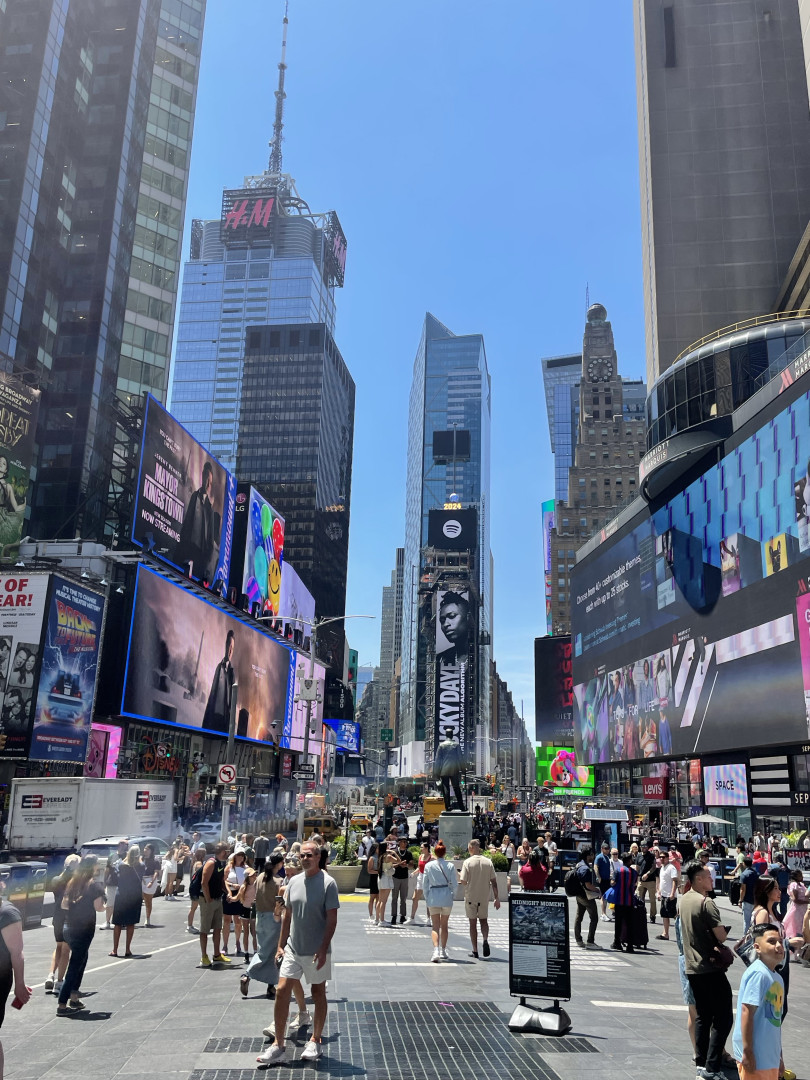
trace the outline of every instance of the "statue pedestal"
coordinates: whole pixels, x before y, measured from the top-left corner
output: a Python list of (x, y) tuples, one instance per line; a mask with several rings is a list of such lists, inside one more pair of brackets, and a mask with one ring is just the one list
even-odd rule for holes
[(444, 811), (439, 815), (438, 829), (439, 839), (443, 841), (449, 854), (452, 855), (454, 848), (461, 848), (466, 852), (467, 846), (472, 838), (472, 829), (473, 825), (472, 816), (469, 812), (455, 810), (453, 811)]

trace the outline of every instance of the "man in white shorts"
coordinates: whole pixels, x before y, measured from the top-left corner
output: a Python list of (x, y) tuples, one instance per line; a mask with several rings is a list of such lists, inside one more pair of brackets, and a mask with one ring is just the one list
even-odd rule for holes
[(303, 843), (300, 852), (304, 871), (291, 879), (285, 894), (285, 908), (275, 962), (280, 963), (280, 977), (276, 993), (274, 1016), (275, 1043), (256, 1060), (261, 1064), (270, 1065), (283, 1063), (288, 1058), (284, 1034), (286, 1030), (293, 983), (306, 979), (310, 986), (314, 1004), (314, 1015), (312, 1035), (301, 1055), (302, 1060), (315, 1061), (322, 1055), (321, 1040), (327, 1012), (326, 983), (331, 977), (331, 940), (336, 929), (339, 898), (335, 880), (319, 868), (320, 846), (311, 840)]

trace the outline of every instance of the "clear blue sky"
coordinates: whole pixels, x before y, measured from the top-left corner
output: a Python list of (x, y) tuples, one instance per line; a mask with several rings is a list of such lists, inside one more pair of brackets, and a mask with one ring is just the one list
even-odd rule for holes
[[(346, 286), (338, 292), (337, 341), (357, 386), (347, 611), (378, 616), (346, 623), (362, 665), (378, 660), (381, 587), (389, 581), (396, 547), (403, 544), (408, 394), (422, 320), (427, 309), (456, 333), (483, 332), (492, 380), (492, 542), (495, 564), (495, 660), (533, 734), (533, 640), (545, 627), (539, 503), (553, 494), (553, 477), (539, 357), (581, 349), (586, 282), (613, 322), (622, 375), (644, 375), (636, 105), (631, 4), (591, 0), (556, 5), (549, 0), (407, 0), (290, 0), (284, 164), (313, 210), (337, 210), (348, 240)], [(222, 190), (267, 167), (284, 0), (208, 0), (187, 218), (218, 216)]]

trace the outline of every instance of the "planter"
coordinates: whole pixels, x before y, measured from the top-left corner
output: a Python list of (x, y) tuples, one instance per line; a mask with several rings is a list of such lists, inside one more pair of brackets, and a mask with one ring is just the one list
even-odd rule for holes
[(353, 893), (356, 889), (361, 867), (359, 863), (355, 865), (341, 865), (329, 864), (327, 867), (327, 873), (335, 879), (339, 893)]
[(496, 878), (498, 886), (498, 899), (503, 902), (508, 899), (509, 893), (509, 874), (506, 872), (496, 872)]

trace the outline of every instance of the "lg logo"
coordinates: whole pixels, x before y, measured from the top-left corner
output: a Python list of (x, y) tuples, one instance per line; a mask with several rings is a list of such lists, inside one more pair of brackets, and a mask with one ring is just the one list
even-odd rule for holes
[(462, 530), (461, 523), (455, 519), (448, 519), (443, 526), (443, 534), (450, 539), (455, 539), (461, 534)]

